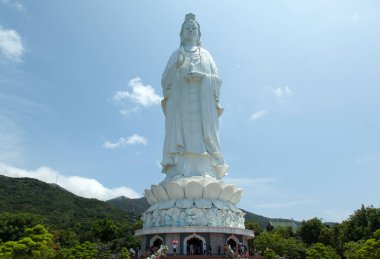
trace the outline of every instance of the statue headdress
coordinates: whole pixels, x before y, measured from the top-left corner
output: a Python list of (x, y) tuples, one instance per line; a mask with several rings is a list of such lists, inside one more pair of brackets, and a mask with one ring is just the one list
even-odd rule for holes
[(187, 21), (191, 20), (196, 21), (196, 17), (195, 14), (189, 13), (187, 15), (186, 13), (185, 20), (186, 21)]
[(201, 38), (200, 26), (198, 22), (196, 20), (196, 15), (192, 13), (188, 13), (187, 15), (186, 13), (185, 20), (182, 25), (180, 34), (181, 40), (181, 47), (183, 43), (182, 41), (182, 37), (183, 27), (186, 22), (191, 21), (195, 22), (197, 24), (198, 28), (198, 38), (196, 44), (197, 46), (201, 46), (200, 36)]

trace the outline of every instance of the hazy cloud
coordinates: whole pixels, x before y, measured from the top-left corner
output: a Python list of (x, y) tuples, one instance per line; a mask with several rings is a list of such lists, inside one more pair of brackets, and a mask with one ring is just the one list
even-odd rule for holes
[(129, 86), (133, 89), (129, 92), (130, 91), (119, 91), (113, 96), (113, 100), (116, 102), (120, 102), (126, 99), (144, 107), (148, 107), (155, 104), (159, 104), (162, 98), (162, 97), (156, 94), (154, 89), (152, 86), (148, 85), (143, 85), (141, 81), (141, 78), (137, 77), (135, 78), (134, 78), (129, 81)]
[(322, 222), (329, 221), (337, 222), (341, 222), (346, 219), (354, 212), (350, 211), (334, 209), (325, 208), (322, 210), (317, 210), (317, 214), (318, 213), (323, 216), (321, 218)]
[(356, 22), (358, 21), (360, 17), (359, 14), (356, 13), (352, 15), (352, 19), (355, 23)]
[(273, 209), (282, 208), (293, 207), (306, 204), (311, 204), (316, 202), (312, 200), (295, 200), (295, 201), (277, 202), (272, 202), (255, 205), (256, 208), (268, 208)]
[(119, 196), (123, 196), (131, 198), (137, 198), (142, 197), (138, 193), (131, 188), (122, 186), (117, 188), (110, 189), (105, 187), (95, 179), (91, 179), (78, 176), (66, 176), (48, 167), (41, 167), (35, 170), (26, 170), (18, 168), (13, 167), (5, 164), (0, 163), (0, 174), (10, 177), (17, 177), (15, 178), (24, 177), (33, 178), (48, 183), (54, 183), (71, 192), (76, 195), (87, 198), (95, 198), (101, 200), (108, 200)]
[(8, 6), (17, 10), (18, 11), (22, 12), (26, 10), (25, 6), (21, 3), (15, 0), (0, 0), (0, 4), (2, 4), (6, 6)]
[(272, 90), (273, 94), (281, 101), (285, 99), (286, 98), (290, 97), (294, 95), (294, 92), (287, 86), (280, 86), (282, 87), (278, 87)]
[(252, 114), (250, 119), (252, 120), (256, 120), (260, 118), (265, 116), (267, 113), (267, 111), (266, 110), (262, 110), (257, 112), (256, 112)]
[(135, 134), (126, 138), (121, 137), (118, 141), (114, 142), (106, 141), (103, 145), (104, 148), (109, 149), (114, 149), (123, 147), (127, 145), (139, 144), (143, 145), (147, 145), (148, 141), (145, 137), (140, 136), (137, 134)]
[(21, 37), (20, 36), (17, 32), (17, 31), (9, 29), (3, 29), (0, 25), (0, 49), (1, 55), (10, 60), (16, 62), (22, 62), (21, 58), (25, 50), (24, 46), (23, 46)]

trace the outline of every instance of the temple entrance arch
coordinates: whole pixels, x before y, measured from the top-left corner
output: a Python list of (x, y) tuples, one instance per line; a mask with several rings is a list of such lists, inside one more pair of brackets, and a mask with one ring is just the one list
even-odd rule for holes
[(187, 236), (184, 240), (183, 254), (186, 255), (192, 255), (190, 254), (198, 255), (202, 255), (203, 253), (203, 244), (206, 243), (206, 239), (201, 236), (194, 233), (194, 234)]
[(163, 238), (157, 235), (155, 235), (155, 236), (151, 238), (150, 243), (150, 247), (155, 247), (160, 248), (161, 245), (164, 244)]
[(229, 245), (233, 251), (236, 247), (237, 248), (238, 245), (240, 241), (239, 240), (235, 235), (233, 235), (229, 236), (226, 240), (227, 245)]

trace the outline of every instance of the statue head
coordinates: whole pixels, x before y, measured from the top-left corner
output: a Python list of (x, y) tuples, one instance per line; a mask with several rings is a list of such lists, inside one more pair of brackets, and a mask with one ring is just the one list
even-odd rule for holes
[(199, 46), (201, 45), (200, 38), (201, 37), (200, 26), (196, 20), (194, 14), (190, 13), (185, 15), (185, 20), (182, 25), (180, 34), (181, 40), (181, 45), (188, 41), (192, 41), (196, 44), (195, 45)]

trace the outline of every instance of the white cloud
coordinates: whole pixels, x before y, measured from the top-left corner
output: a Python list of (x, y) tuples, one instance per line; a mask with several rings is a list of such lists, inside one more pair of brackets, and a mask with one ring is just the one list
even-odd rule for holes
[(111, 189), (105, 187), (95, 179), (91, 179), (78, 176), (66, 176), (48, 167), (41, 167), (35, 170), (26, 170), (18, 168), (13, 167), (5, 164), (0, 163), (0, 174), (10, 177), (17, 177), (15, 178), (24, 177), (33, 178), (48, 183), (54, 183), (71, 192), (76, 195), (87, 198), (95, 198), (101, 200), (108, 200), (116, 197), (123, 196), (131, 198), (137, 198), (142, 197), (137, 192), (130, 188), (122, 186), (117, 188)]
[(272, 90), (273, 94), (278, 98), (278, 100), (282, 101), (286, 98), (293, 96), (294, 94), (293, 90), (291, 90), (288, 86), (284, 86), (282, 87), (278, 87)]
[(260, 118), (265, 116), (267, 113), (267, 111), (266, 110), (262, 110), (257, 112), (256, 112), (252, 114), (250, 119), (252, 120), (256, 120)]
[(129, 85), (132, 89), (132, 91), (131, 92), (125, 91), (119, 91), (113, 96), (113, 100), (117, 102), (121, 102), (122, 100), (127, 99), (135, 103), (144, 107), (148, 107), (155, 104), (159, 104), (162, 98), (162, 97), (156, 94), (154, 89), (152, 86), (148, 85), (143, 85), (141, 81), (141, 78), (137, 77), (135, 78), (134, 78), (129, 81)]
[(15, 62), (21, 62), (21, 58), (25, 50), (24, 46), (23, 46), (21, 38), (17, 31), (9, 29), (3, 29), (0, 25), (0, 51), (3, 56), (8, 59)]
[(17, 10), (17, 11), (24, 12), (26, 10), (25, 6), (21, 3), (15, 0), (0, 0), (0, 3), (4, 5), (8, 6)]
[(122, 114), (124, 116), (128, 116), (130, 114), (138, 112), (140, 109), (141, 108), (137, 106), (135, 107), (134, 107), (130, 109), (122, 109), (120, 110), (120, 114)]
[(133, 134), (135, 135), (130, 136), (127, 138), (122, 138), (124, 137), (119, 138), (119, 140), (115, 142), (106, 141), (103, 145), (104, 148), (108, 149), (112, 149), (124, 147), (124, 146), (129, 145), (138, 144), (147, 145), (148, 141), (145, 137), (140, 136), (137, 134)]

